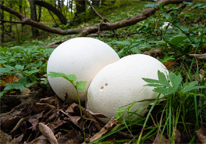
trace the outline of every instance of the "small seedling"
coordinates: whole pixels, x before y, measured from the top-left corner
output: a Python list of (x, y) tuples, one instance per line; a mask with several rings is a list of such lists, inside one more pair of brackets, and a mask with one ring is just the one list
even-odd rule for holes
[(50, 76), (52, 78), (61, 77), (69, 81), (74, 87), (77, 93), (79, 105), (81, 118), (82, 116), (81, 103), (79, 95), (78, 89), (82, 91), (86, 91), (84, 87), (85, 87), (87, 82), (85, 81), (77, 81), (76, 84), (76, 86), (74, 82), (78, 79), (77, 78), (74, 74), (69, 74), (67, 75), (63, 73), (59, 72), (51, 72), (48, 74), (43, 75), (46, 76)]

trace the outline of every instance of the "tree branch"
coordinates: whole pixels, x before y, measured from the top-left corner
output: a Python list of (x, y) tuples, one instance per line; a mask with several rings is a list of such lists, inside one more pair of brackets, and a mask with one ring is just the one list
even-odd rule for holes
[[(9, 7), (5, 6), (2, 4), (0, 4), (0, 9), (2, 9), (18, 17), (22, 22), (24, 24), (30, 25), (37, 28), (53, 33), (64, 35), (79, 34), (78, 36), (86, 36), (89, 34), (93, 33), (98, 32), (98, 26), (94, 26), (77, 29), (71, 30), (62, 30), (53, 28), (43, 24), (39, 22), (34, 21), (30, 19), (24, 15), (20, 13)], [(121, 28), (126, 26), (130, 26), (135, 24), (141, 21), (146, 19), (152, 15), (158, 10), (159, 10), (159, 6), (157, 6), (153, 8), (148, 8), (147, 10), (140, 14), (139, 15), (124, 19), (123, 20), (112, 23), (108, 22), (102, 23), (99, 30), (113, 30)], [(183, 2), (183, 0), (159, 0), (156, 4), (164, 3), (163, 4), (163, 5), (174, 4), (178, 4)]]
[(23, 24), (22, 23), (21, 21), (9, 21), (1, 19), (0, 20), (1, 21), (4, 23), (8, 22), (9, 23)]

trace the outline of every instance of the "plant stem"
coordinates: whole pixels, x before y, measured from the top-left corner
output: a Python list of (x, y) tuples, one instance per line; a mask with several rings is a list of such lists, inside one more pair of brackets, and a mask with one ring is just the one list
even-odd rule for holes
[(81, 103), (78, 90), (76, 86), (73, 84), (73, 85), (75, 88), (77, 93), (79, 106), (80, 114), (82, 118), (82, 116)]

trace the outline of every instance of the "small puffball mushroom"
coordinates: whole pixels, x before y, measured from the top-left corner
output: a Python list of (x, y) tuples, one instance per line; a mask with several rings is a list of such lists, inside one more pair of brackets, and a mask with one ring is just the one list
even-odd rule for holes
[[(167, 29), (172, 29), (174, 28), (170, 25), (169, 24), (171, 23), (167, 22), (164, 22), (164, 26), (163, 24), (162, 27), (159, 28), (162, 30), (166, 29), (167, 26), (169, 27)], [(169, 25), (170, 26), (168, 26), (168, 25)]]
[[(116, 52), (108, 45), (105, 43), (99, 40), (93, 38), (81, 37), (77, 37), (79, 38), (74, 38), (67, 41), (58, 46), (52, 53), (49, 58), (47, 66), (47, 74), (50, 72), (61, 72), (67, 74), (65, 75), (71, 74), (75, 74), (77, 78), (77, 81), (87, 81), (86, 90), (94, 77), (103, 67), (114, 62), (115, 62), (120, 59)], [(52, 78), (48, 77), (48, 82), (49, 80), (50, 85), (57, 96), (63, 100), (65, 100), (65, 96), (67, 95), (67, 99), (66, 101), (70, 103), (73, 102), (78, 102), (78, 98), (75, 89), (70, 82), (65, 79), (60, 77), (56, 78)], [(86, 92), (79, 91), (79, 94), (81, 102), (85, 101), (86, 97)]]
[[(118, 61), (114, 63), (110, 64), (106, 66), (101, 70), (97, 74), (92, 81), (88, 89), (86, 108), (96, 113), (102, 113), (110, 118), (118, 115), (117, 112), (118, 109), (124, 107), (128, 107), (132, 102), (136, 101), (140, 101), (146, 99), (150, 99), (155, 98), (159, 95), (153, 91), (153, 87), (143, 86), (147, 84), (142, 78), (158, 79), (158, 70), (168, 75), (168, 71), (162, 63), (156, 59), (150, 56), (142, 54), (136, 54), (124, 57)], [(134, 111), (143, 106), (152, 102), (150, 101), (146, 101), (142, 102), (138, 102), (133, 105), (131, 111)], [(142, 115), (146, 112), (143, 108), (136, 113), (144, 111)], [(108, 122), (109, 119), (101, 119), (105, 122)]]

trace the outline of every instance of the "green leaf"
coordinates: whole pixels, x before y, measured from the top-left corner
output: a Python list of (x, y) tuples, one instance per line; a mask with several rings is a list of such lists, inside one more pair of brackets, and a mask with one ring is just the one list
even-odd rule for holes
[(145, 82), (150, 83), (160, 83), (159, 80), (152, 79), (148, 78), (142, 78)]
[(121, 45), (130, 45), (132, 44), (128, 41), (117, 41), (113, 43), (115, 43)]
[(76, 85), (77, 89), (81, 90), (82, 91), (86, 91), (84, 87), (85, 87), (87, 82), (85, 81), (78, 81), (80, 82), (76, 82)]
[(24, 85), (27, 84), (27, 78), (25, 77), (23, 77), (19, 79), (18, 82), (19, 83)]
[(182, 76), (180, 74), (177, 76), (172, 72), (170, 72), (168, 78), (169, 76), (169, 78), (171, 82), (173, 87), (177, 90), (179, 86), (180, 85), (182, 80)]
[(22, 93), (23, 93), (25, 88), (23, 84), (19, 83), (9, 83), (9, 85), (8, 83), (4, 89), (4, 91), (8, 91), (13, 89), (17, 89), (18, 91), (18, 88), (21, 92)]
[(77, 80), (77, 78), (74, 74), (70, 74), (68, 75), (67, 76), (67, 80), (68, 80), (73, 83), (73, 82)]
[(58, 77), (62, 77), (71, 82), (72, 83), (77, 80), (76, 76), (72, 74), (67, 75), (63, 73), (59, 72), (51, 72), (48, 74), (43, 75), (46, 76), (50, 76), (52, 78)]
[(178, 36), (174, 36), (170, 39), (169, 43), (175, 46), (176, 46), (181, 43), (183, 43), (184, 40), (188, 38), (187, 37), (182, 35), (176, 35)]
[(164, 13), (163, 15), (166, 19), (167, 21), (169, 19), (170, 15), (168, 13)]
[(24, 66), (20, 65), (15, 65), (15, 67), (17, 70), (21, 70), (21, 72), (24, 68)]
[(160, 84), (155, 84), (149, 83), (151, 84), (144, 85), (147, 86), (158, 87), (162, 87), (162, 85)]
[(157, 88), (156, 88), (152, 91), (159, 93), (164, 94), (162, 95), (166, 95), (173, 94), (175, 92), (177, 92), (175, 91), (177, 90), (172, 87), (167, 88), (163, 87), (159, 87)]
[(200, 88), (206, 88), (206, 86), (196, 86), (198, 83), (198, 81), (195, 81), (191, 82), (189, 84), (185, 84), (183, 89), (181, 90), (183, 93), (193, 90)]
[(161, 73), (158, 69), (158, 75), (159, 83), (163, 85), (164, 86), (170, 87), (170, 85), (167, 79), (166, 78), (166, 77), (162, 71)]

